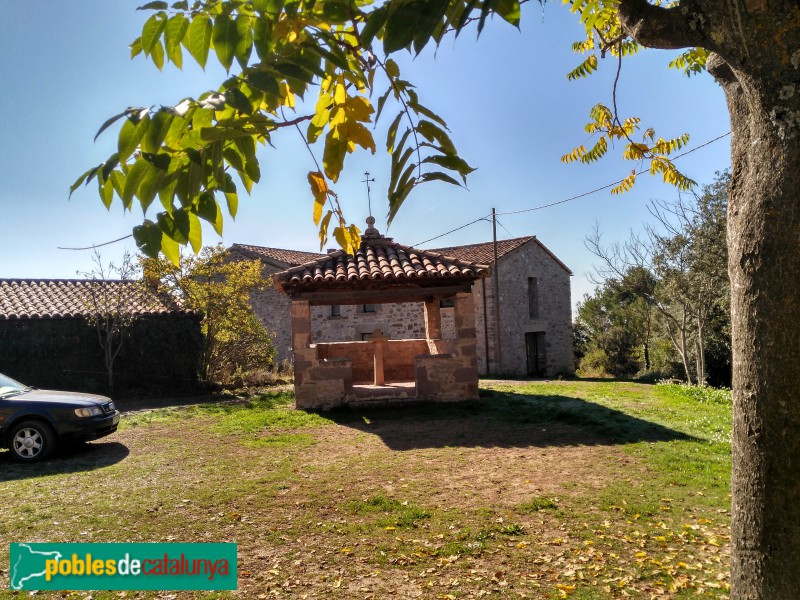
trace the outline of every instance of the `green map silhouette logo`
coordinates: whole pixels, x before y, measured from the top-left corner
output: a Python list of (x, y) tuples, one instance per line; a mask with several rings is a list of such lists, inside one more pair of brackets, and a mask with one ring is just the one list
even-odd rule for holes
[(61, 560), (62, 554), (57, 551), (41, 551), (33, 549), (30, 544), (20, 543), (12, 543), (10, 549), (10, 590), (33, 589), (36, 583), (35, 579), (40, 579), (44, 582), (46, 574), (46, 560)]
[(31, 543), (10, 543), (9, 586), (11, 590), (43, 591), (70, 590), (237, 590), (237, 545), (233, 543), (141, 543), (137, 542), (81, 543)]

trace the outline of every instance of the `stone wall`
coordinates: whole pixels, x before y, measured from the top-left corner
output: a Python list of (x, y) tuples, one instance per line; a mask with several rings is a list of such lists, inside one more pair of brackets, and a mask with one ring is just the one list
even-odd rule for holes
[(339, 316), (332, 316), (332, 308), (328, 306), (312, 306), (312, 342), (361, 341), (363, 336), (371, 334), (376, 328), (381, 330), (386, 337), (393, 340), (402, 339), (424, 339), (425, 335), (422, 303), (410, 303), (400, 304), (374, 304), (375, 312), (363, 312), (363, 305), (339, 305)]
[[(501, 343), (502, 363), (499, 368), (493, 363), (496, 339), (494, 327), (490, 327), (494, 320), (494, 297), (491, 277), (486, 279), (487, 307), (489, 322), (489, 364), (492, 371), (513, 375), (526, 375), (528, 371), (525, 333), (544, 333), (544, 348), (539, 350), (543, 363), (543, 375), (552, 376), (574, 372), (570, 285), (570, 274), (535, 242), (529, 242), (499, 259), (500, 314), (501, 328), (500, 339)], [(535, 278), (538, 284), (538, 314), (532, 318), (530, 312), (528, 278)]]

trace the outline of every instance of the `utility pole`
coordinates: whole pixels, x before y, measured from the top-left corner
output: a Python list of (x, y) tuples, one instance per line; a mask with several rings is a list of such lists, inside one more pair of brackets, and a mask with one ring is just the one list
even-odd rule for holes
[(496, 218), (496, 209), (492, 207), (493, 245), (493, 284), (494, 306), (495, 334), (495, 374), (500, 374), (502, 370), (501, 330), (500, 325), (500, 298), (499, 285), (498, 260), (497, 241)]

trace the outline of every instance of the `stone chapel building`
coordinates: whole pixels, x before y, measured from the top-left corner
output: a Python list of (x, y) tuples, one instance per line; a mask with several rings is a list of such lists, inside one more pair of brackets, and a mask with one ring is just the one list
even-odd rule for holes
[[(476, 282), (472, 289), (475, 315), (477, 367), (480, 374), (531, 375), (548, 377), (574, 373), (570, 285), (571, 270), (534, 236), (497, 241), (497, 264), (494, 264), (493, 242), (426, 250), (466, 262), (490, 265), (493, 274)], [(366, 340), (379, 328), (388, 339), (425, 339), (424, 304), (416, 303), (311, 306), (311, 340), (322, 343)], [(291, 301), (287, 296), (270, 287), (251, 295), (251, 302), (257, 315), (273, 334), (278, 360), (291, 360)], [(320, 259), (322, 254), (234, 243), (229, 250), (233, 260), (261, 260), (265, 276)], [(442, 338), (455, 337), (452, 303), (443, 299), (441, 303)], [(495, 312), (494, 270), (498, 275), (499, 299), (499, 329)]]

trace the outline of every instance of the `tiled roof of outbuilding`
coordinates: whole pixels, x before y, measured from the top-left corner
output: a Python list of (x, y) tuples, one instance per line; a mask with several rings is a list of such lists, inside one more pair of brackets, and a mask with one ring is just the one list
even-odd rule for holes
[(186, 314), (192, 313), (174, 302), (156, 294), (139, 282), (113, 280), (105, 281), (54, 279), (0, 279), (0, 320), (13, 319), (58, 318), (83, 317), (90, 314), (92, 286), (103, 286), (105, 293), (100, 292), (97, 297), (117, 298), (121, 293), (132, 313), (137, 315)]
[(371, 281), (396, 282), (409, 282), (425, 280), (476, 279), (488, 274), (489, 266), (445, 256), (439, 252), (420, 250), (399, 244), (367, 230), (359, 249), (354, 255), (349, 255), (341, 250), (273, 275), (274, 283), (283, 289), (297, 285)]
[(303, 264), (325, 256), (324, 254), (310, 252), (282, 249), (235, 243), (230, 247), (231, 251), (237, 251), (249, 258), (264, 258), (284, 264), (288, 266), (294, 266)]
[[(493, 246), (493, 242), (484, 242), (486, 243), (471, 244), (467, 245), (433, 249), (432, 252), (437, 252), (448, 256), (452, 256), (463, 260), (480, 262), (486, 264), (490, 264), (494, 261)], [(527, 237), (514, 238), (503, 240), (498, 240), (497, 245), (497, 253), (498, 259), (513, 251), (529, 242), (533, 242), (547, 254), (560, 266), (572, 276), (572, 271), (545, 246), (534, 236), (525, 236)]]

